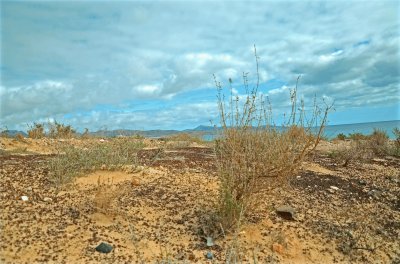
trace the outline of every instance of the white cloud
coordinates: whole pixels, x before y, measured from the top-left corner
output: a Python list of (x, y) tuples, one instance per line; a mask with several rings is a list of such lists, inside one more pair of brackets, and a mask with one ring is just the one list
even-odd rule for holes
[[(1, 122), (11, 127), (31, 121), (53, 117), (58, 118), (81, 111), (96, 111), (88, 120), (102, 121), (115, 120), (116, 113), (92, 109), (104, 105), (115, 108), (128, 101), (141, 105), (144, 100), (155, 100), (154, 109), (163, 107), (163, 100), (172, 101), (180, 94), (214, 87), (212, 74), (225, 83), (231, 77), (235, 84), (242, 84), (242, 74), (249, 72), (249, 80), (254, 83), (256, 70), (253, 44), (257, 45), (260, 79), (262, 83), (273, 80), (279, 80), (287, 86), (265, 92), (279, 105), (286, 105), (289, 87), (293, 87), (298, 75), (302, 75), (299, 89), (306, 99), (316, 94), (334, 99), (339, 108), (354, 106), (366, 107), (393, 104), (399, 99), (398, 89), (400, 72), (399, 59), (399, 2), (380, 1), (282, 2), (263, 2), (227, 1), (203, 3), (199, 1), (183, 2), (82, 2), (43, 2), (32, 4), (28, 2), (5, 2), (2, 6), (2, 48), (2, 77), (0, 89), (1, 105)], [(177, 114), (159, 116), (159, 127), (168, 126)], [(119, 114), (124, 121), (130, 118), (149, 118), (141, 113), (134, 117), (129, 114)], [(183, 111), (177, 111), (185, 122), (195, 122)], [(210, 88), (209, 104), (215, 106), (215, 91)], [(206, 112), (196, 111), (195, 115), (213, 116)], [(177, 106), (188, 105), (185, 101), (174, 101)], [(85, 118), (78, 118), (76, 122), (84, 124)]]

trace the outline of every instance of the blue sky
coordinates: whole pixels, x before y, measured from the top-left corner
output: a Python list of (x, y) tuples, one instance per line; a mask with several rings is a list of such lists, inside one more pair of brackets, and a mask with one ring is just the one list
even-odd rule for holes
[(231, 77), (238, 95), (244, 94), (241, 77), (244, 71), (249, 73), (250, 82), (256, 81), (253, 45), (257, 46), (262, 93), (270, 97), (275, 117), (279, 119), (287, 109), (290, 88), (294, 87), (297, 76), (302, 75), (298, 93), (309, 105), (314, 95), (335, 102), (335, 111), (329, 117), (330, 124), (339, 124), (400, 119), (400, 54), (399, 49), (400, 21), (400, 1), (122, 1), (1, 1), (1, 43), (0, 128), (27, 130), (27, 123), (55, 120), (72, 125), (80, 130), (86, 127), (93, 131), (100, 128), (159, 129), (183, 129), (210, 124), (210, 120), (219, 122), (213, 73), (225, 86)]

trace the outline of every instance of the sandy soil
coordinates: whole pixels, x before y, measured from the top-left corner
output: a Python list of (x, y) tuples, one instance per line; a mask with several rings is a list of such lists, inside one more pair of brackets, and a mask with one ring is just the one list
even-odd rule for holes
[[(355, 163), (345, 168), (331, 160), (325, 151), (331, 147), (330, 142), (322, 146), (314, 157), (303, 164), (303, 170), (291, 179), (289, 187), (267, 190), (259, 196), (260, 208), (251, 212), (236, 239), (234, 234), (216, 234), (208, 219), (212, 214), (217, 196), (218, 184), (212, 149), (199, 147), (171, 148), (159, 155), (156, 142), (139, 153), (140, 168), (129, 171), (98, 171), (76, 179), (73, 183), (56, 188), (47, 178), (48, 172), (46, 162), (54, 151), (51, 141), (45, 146), (42, 141), (12, 142), (1, 139), (2, 149), (25, 148), (29, 151), (43, 153), (9, 153), (0, 155), (0, 212), (0, 262), (5, 263), (31, 263), (35, 262), (70, 263), (127, 263), (138, 262), (150, 263), (172, 260), (180, 262), (207, 263), (206, 252), (213, 252), (215, 262), (223, 262), (232, 252), (238, 252), (243, 262), (251, 262), (254, 258), (263, 263), (400, 263), (400, 160), (389, 157), (374, 160), (368, 164)], [(289, 205), (296, 210), (295, 220), (287, 220), (277, 215), (276, 208), (281, 205)], [(103, 241), (113, 245), (113, 252), (106, 254), (97, 252), (94, 248)], [(215, 236), (215, 245), (208, 248), (204, 236)], [(22, 201), (21, 196), (27, 196), (29, 201)]]

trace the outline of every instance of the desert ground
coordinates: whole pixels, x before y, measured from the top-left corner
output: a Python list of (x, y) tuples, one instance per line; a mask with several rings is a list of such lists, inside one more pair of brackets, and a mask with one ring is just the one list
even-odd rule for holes
[[(1, 138), (0, 173), (0, 262), (5, 263), (222, 263), (226, 261), (248, 263), (400, 263), (400, 159), (388, 156), (374, 159), (368, 162), (352, 162), (346, 168), (330, 157), (329, 153), (338, 143), (322, 142), (316, 152), (304, 162), (301, 170), (289, 180), (288, 186), (270, 188), (259, 194), (257, 209), (248, 213), (240, 229), (235, 233), (215, 232), (218, 228), (212, 227), (212, 216), (218, 194), (218, 179), (216, 171), (215, 156), (212, 145), (193, 143), (160, 148), (165, 143), (158, 140), (146, 140), (146, 146), (137, 153), (138, 164), (115, 170), (104, 168), (76, 178), (71, 182), (57, 186), (48, 179), (49, 169), (46, 162), (58, 155), (55, 150), (56, 139), (27, 139), (20, 141), (10, 138)], [(114, 247), (110, 253), (101, 253), (95, 250), (102, 241)], [(276, 209), (285, 205), (294, 209), (290, 215), (279, 214)], [(82, 140), (72, 139), (67, 143), (79, 146)], [(212, 237), (213, 243), (207, 245), (207, 237)]]

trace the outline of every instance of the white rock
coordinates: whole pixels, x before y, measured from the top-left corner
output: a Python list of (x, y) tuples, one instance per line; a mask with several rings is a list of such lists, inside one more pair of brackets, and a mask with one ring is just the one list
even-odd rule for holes
[(21, 196), (21, 199), (24, 201), (28, 201), (29, 200), (28, 196)]
[(52, 202), (52, 198), (46, 197), (42, 199), (44, 200), (42, 201), (47, 202)]
[(335, 190), (339, 190), (339, 188), (335, 186), (330, 186), (330, 189)]

